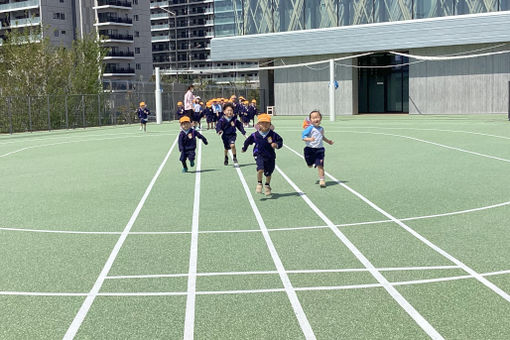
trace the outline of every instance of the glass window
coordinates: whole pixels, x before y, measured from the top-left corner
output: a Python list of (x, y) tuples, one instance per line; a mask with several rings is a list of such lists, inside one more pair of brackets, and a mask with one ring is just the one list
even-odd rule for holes
[[(285, 0), (274, 0), (274, 8), (273, 12), (274, 18), (274, 32), (282, 32), (300, 30), (304, 29), (304, 0), (295, 0), (291, 1)], [(314, 2), (317, 3), (317, 0)]]
[(470, 14), (482, 13), (496, 11), (498, 10), (498, 0), (457, 0), (455, 4), (455, 15)]
[(505, 11), (510, 10), (510, 0), (501, 0), (500, 6), (500, 10)]
[(421, 0), (419, 1), (414, 1), (414, 18), (416, 19), (438, 17), (445, 16), (449, 16), (453, 15), (453, 0)]
[(357, 25), (371, 23), (373, 22), (373, 0), (339, 0), (339, 11), (338, 18), (339, 16), (339, 21), (338, 25), (340, 26)]
[(273, 1), (267, 0), (244, 0), (244, 16), (243, 20), (244, 26), (244, 34), (250, 34), (269, 33), (274, 32), (273, 23), (273, 9), (272, 5)]
[(214, 7), (214, 25), (215, 37), (222, 37), (238, 35), (243, 35), (243, 0), (215, 0)]
[(338, 26), (337, 19), (337, 0), (305, 0), (305, 29), (312, 29), (319, 28), (334, 27)]
[(412, 19), (412, 0), (375, 0), (374, 17), (374, 22), (387, 22), (408, 20)]

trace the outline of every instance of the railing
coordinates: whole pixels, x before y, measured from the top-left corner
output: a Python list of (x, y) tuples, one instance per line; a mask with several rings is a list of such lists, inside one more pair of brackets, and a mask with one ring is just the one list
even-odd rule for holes
[(98, 6), (109, 6), (107, 5), (114, 6), (131, 8), (132, 6), (132, 4), (131, 3), (127, 1), (113, 0), (98, 0)]
[(99, 23), (109, 23), (107, 22), (121, 23), (132, 24), (132, 19), (128, 18), (122, 18), (110, 16), (100, 16), (98, 17)]
[(153, 42), (168, 41), (172, 39), (167, 35), (163, 35), (165, 36), (155, 36), (151, 37), (151, 42)]
[(136, 71), (132, 68), (111, 67), (110, 67), (106, 66), (105, 71), (104, 69), (104, 74), (112, 73), (121, 74), (134, 74), (135, 72)]
[(120, 40), (133, 41), (133, 35), (125, 35), (109, 33), (102, 33), (100, 30), (100, 35), (101, 35), (103, 40)]
[(39, 17), (32, 17), (34, 18), (29, 18), (17, 19), (11, 20), (10, 25), (11, 28), (23, 26), (32, 25), (39, 25), (41, 22), (41, 18)]
[(6, 11), (24, 8), (28, 7), (32, 7), (39, 6), (40, 3), (39, 0), (30, 0), (26, 1), (16, 2), (5, 4), (0, 5), (0, 11)]
[(134, 57), (134, 52), (130, 51), (125, 52), (123, 51), (109, 51), (106, 56), (109, 57)]

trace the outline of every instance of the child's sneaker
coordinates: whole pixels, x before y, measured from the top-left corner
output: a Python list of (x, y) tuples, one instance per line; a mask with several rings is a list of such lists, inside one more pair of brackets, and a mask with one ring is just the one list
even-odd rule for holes
[(226, 156), (224, 160), (224, 165), (227, 166), (228, 164), (228, 159)]
[(236, 156), (233, 157), (233, 162), (236, 163), (238, 163)]
[(195, 163), (194, 164), (194, 160), (190, 160), (190, 166), (193, 167), (194, 167)]
[(256, 187), (256, 193), (262, 193), (262, 183), (258, 183)]
[(267, 185), (266, 183), (264, 190), (265, 188), (264, 193), (267, 196), (271, 195), (271, 189), (270, 185)]
[(319, 180), (319, 184), (321, 188), (325, 188), (326, 186), (325, 180), (321, 179)]
[(182, 173), (185, 173), (189, 170), (187, 168), (183, 168), (182, 171)]

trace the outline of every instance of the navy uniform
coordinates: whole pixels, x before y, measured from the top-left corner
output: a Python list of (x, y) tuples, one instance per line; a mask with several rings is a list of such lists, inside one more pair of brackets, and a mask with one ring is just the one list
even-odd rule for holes
[(247, 110), (248, 112), (249, 121), (250, 120), (252, 120), (254, 125), (254, 120), (258, 113), (256, 106), (254, 102), (251, 102), (253, 103), (249, 105)]
[[(196, 138), (201, 139), (205, 145), (209, 144), (206, 138), (196, 130), (189, 128), (191, 129), (185, 130), (181, 130), (178, 139), (179, 150), (181, 153), (180, 160), (183, 165), (183, 172), (187, 172), (186, 160), (188, 159), (190, 161), (190, 165), (194, 166), (195, 155), (196, 145)], [(189, 118), (185, 116), (180, 121), (182, 125), (182, 122), (185, 117), (189, 123)]]
[(175, 113), (175, 119), (179, 119), (185, 115), (185, 111), (183, 106), (179, 107)]
[(237, 137), (236, 130), (237, 128), (244, 136), (246, 133), (242, 124), (234, 115), (229, 121), (225, 115), (218, 120), (216, 127), (216, 133), (223, 131), (221, 136), (224, 146), (224, 150), (231, 150), (231, 144), (235, 144), (236, 138)]
[(259, 131), (252, 133), (245, 141), (242, 149), (244, 153), (250, 145), (254, 143), (253, 155), (255, 159), (257, 166), (257, 171), (262, 170), (264, 171), (264, 176), (271, 176), (275, 168), (275, 164), (276, 154), (274, 149), (271, 144), (276, 143), (279, 150), (283, 145), (283, 141), (282, 137), (272, 130), (268, 130), (267, 134), (265, 136)]

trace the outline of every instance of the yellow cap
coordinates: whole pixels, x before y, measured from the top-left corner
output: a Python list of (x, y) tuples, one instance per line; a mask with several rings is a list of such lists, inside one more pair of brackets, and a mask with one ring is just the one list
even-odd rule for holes
[(191, 122), (189, 117), (188, 116), (184, 116), (179, 119), (180, 124), (181, 124), (185, 122)]
[(251, 102), (252, 103), (256, 103), (257, 102), (254, 98)]
[(261, 114), (259, 114), (257, 118), (258, 118), (258, 122), (271, 122), (271, 116), (269, 114), (263, 113)]
[(177, 104), (177, 105), (182, 106), (183, 104), (183, 102), (182, 101), (178, 101)]
[(143, 101), (138, 104), (141, 106), (145, 106), (145, 101), (144, 103)]

